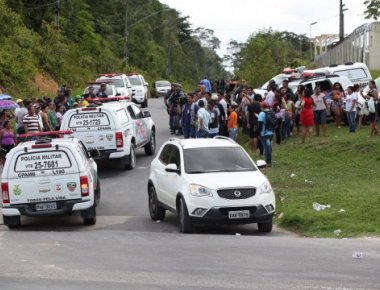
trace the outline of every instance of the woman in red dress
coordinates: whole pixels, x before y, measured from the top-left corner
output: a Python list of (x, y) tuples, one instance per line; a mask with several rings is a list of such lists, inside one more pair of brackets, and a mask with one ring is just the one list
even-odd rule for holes
[(301, 105), (301, 109), (300, 118), (302, 126), (301, 139), (301, 143), (302, 145), (305, 141), (306, 137), (307, 130), (308, 131), (309, 137), (309, 142), (312, 143), (312, 138), (314, 122), (313, 107), (314, 106), (315, 106), (314, 100), (313, 100), (311, 91), (307, 89), (304, 90), (303, 99)]

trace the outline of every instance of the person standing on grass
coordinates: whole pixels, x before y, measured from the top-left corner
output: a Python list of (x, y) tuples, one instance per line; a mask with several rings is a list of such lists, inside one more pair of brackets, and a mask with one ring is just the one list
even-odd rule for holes
[(262, 111), (259, 113), (258, 118), (260, 136), (260, 140), (263, 145), (267, 166), (271, 167), (272, 161), (272, 151), (273, 135), (273, 131), (268, 129), (266, 125), (267, 115), (270, 110), (271, 110), (270, 107), (266, 101), (265, 101), (261, 103), (261, 105)]
[(250, 148), (252, 153), (255, 154), (257, 148), (259, 147), (260, 149), (260, 153), (263, 151), (261, 142), (259, 142), (259, 137), (260, 133), (259, 129), (258, 116), (261, 111), (261, 106), (260, 102), (262, 101), (262, 98), (260, 94), (256, 94), (255, 93), (254, 98), (252, 103), (248, 105), (247, 112), (247, 126), (249, 130), (250, 144)]
[(350, 85), (347, 90), (346, 101), (346, 108), (347, 116), (349, 127), (349, 132), (351, 133), (355, 133), (356, 125), (356, 105), (358, 98), (357, 94), (354, 92), (354, 88)]
[(309, 142), (312, 143), (312, 138), (314, 122), (313, 107), (315, 104), (313, 99), (311, 96), (311, 92), (309, 89), (305, 89), (303, 99), (301, 105), (301, 109), (300, 118), (302, 126), (301, 139), (301, 144), (305, 143), (306, 135), (307, 131), (308, 132), (309, 138)]
[(234, 105), (228, 105), (228, 111), (229, 113), (227, 125), (229, 135), (229, 139), (230, 138), (236, 141), (237, 135), (238, 119), (236, 111), (235, 113), (236, 106)]
[(303, 95), (305, 88), (303, 85), (298, 85), (297, 90), (295, 96), (296, 99), (295, 104), (295, 111), (294, 122), (296, 126), (296, 134), (298, 135), (300, 131), (300, 120), (301, 104), (303, 99)]
[(321, 89), (320, 85), (316, 85), (315, 89), (315, 93), (312, 96), (315, 106), (313, 111), (314, 115), (314, 121), (316, 129), (316, 136), (319, 137), (320, 135), (320, 126), (322, 126), (323, 134), (324, 137), (327, 137), (327, 125), (326, 121), (327, 117), (327, 110), (328, 106), (326, 100), (325, 94), (321, 93)]
[(336, 82), (333, 86), (332, 96), (331, 101), (331, 109), (334, 116), (337, 128), (341, 128), (341, 123), (343, 115), (343, 107), (345, 96), (345, 94), (342, 85), (338, 82)]
[(376, 125), (376, 104), (379, 100), (379, 98), (377, 88), (375, 83), (372, 79), (369, 83), (369, 90), (366, 96), (365, 97), (361, 91), (361, 95), (368, 101), (368, 105), (369, 113), (368, 120), (370, 123), (370, 136), (379, 134), (379, 130)]

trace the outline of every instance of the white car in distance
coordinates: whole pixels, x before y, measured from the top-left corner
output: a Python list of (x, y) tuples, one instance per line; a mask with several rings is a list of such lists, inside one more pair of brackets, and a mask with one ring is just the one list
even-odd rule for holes
[[(217, 137), (213, 139), (191, 139), (181, 140), (173, 138), (166, 142), (152, 162), (148, 184), (149, 211), (152, 220), (163, 220), (167, 209), (180, 216), (180, 231), (184, 233), (192, 233), (194, 224), (207, 223), (229, 223), (238, 224), (257, 223), (259, 232), (270, 232), (272, 228), (272, 219), (275, 213), (275, 195), (268, 180), (242, 147), (231, 139), (223, 137)], [(262, 167), (266, 165), (263, 160), (257, 163)]]

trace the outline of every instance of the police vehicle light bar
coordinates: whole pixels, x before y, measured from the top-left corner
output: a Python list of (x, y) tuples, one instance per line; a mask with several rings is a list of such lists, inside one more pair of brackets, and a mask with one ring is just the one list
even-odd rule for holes
[(100, 84), (100, 85), (104, 83), (105, 84), (110, 84), (114, 82), (111, 80), (105, 80), (103, 81), (89, 81), (86, 83), (91, 84)]
[[(114, 97), (98, 98), (93, 98), (89, 101), (94, 102), (107, 102), (116, 101), (129, 100), (131, 99), (127, 96), (118, 96)], [(83, 108), (82, 110), (84, 110)]]
[(21, 134), (17, 137), (22, 138), (41, 137), (44, 136), (52, 136), (69, 135), (73, 133), (73, 131), (71, 130), (61, 130), (57, 131), (53, 131), (41, 132), (25, 134)]

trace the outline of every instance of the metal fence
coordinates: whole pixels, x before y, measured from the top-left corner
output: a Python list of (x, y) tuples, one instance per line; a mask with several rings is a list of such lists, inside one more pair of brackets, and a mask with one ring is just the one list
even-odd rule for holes
[(316, 56), (314, 62), (318, 67), (327, 66), (334, 64), (341, 64), (349, 62), (361, 62), (366, 64), (370, 70), (380, 70), (380, 22), (375, 22), (362, 25), (356, 29), (341, 42), (330, 45), (327, 49), (327, 51)]

